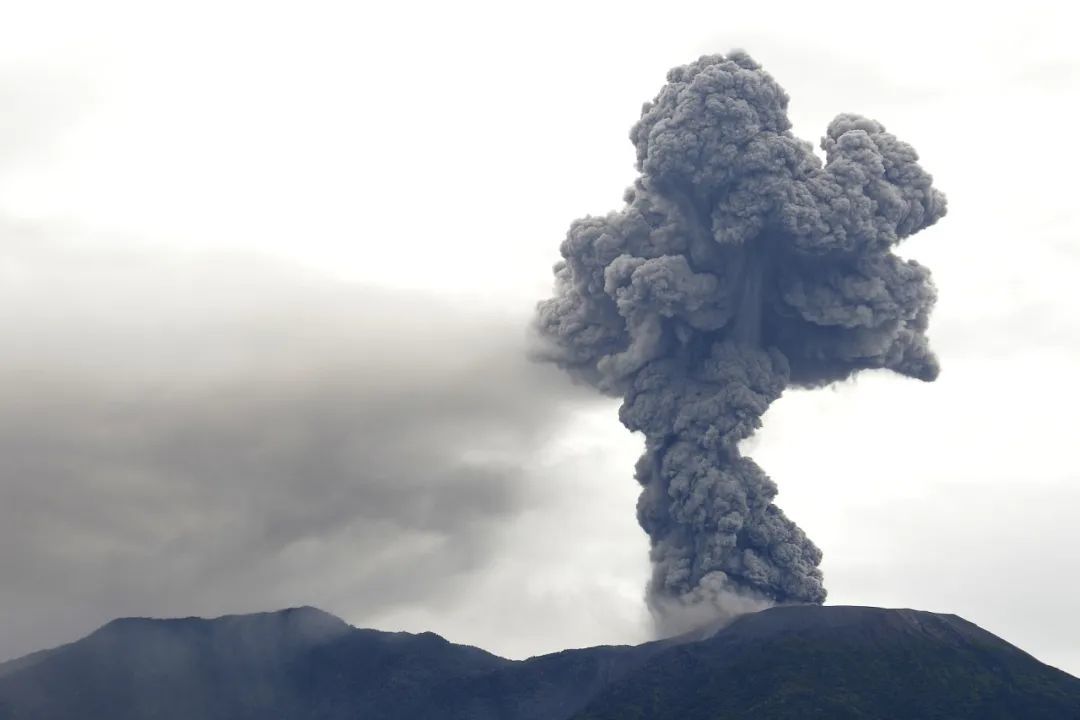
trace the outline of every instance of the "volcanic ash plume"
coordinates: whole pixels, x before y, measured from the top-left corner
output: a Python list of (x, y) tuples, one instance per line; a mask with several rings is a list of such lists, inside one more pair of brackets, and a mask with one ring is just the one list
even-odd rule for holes
[(927, 269), (890, 251), (902, 239), (934, 223), (946, 213), (945, 199), (919, 164), (916, 152), (872, 120), (844, 113), (831, 122), (822, 141), (825, 163), (790, 132), (785, 91), (746, 54), (736, 51), (728, 56), (708, 56), (669, 72), (668, 81), (631, 131), (640, 173), (619, 212), (574, 221), (561, 248), (563, 260), (555, 266), (556, 294), (538, 305), (537, 328), (550, 342), (546, 357), (602, 391), (622, 398), (620, 421), (646, 437), (646, 450), (635, 471), (642, 486), (637, 518), (650, 539), (653, 574), (648, 591), (649, 604), (661, 625), (680, 612), (704, 619), (759, 603), (824, 601), (820, 551), (774, 503), (777, 487), (737, 446), (760, 426), (762, 414), (788, 385), (816, 386), (848, 377), (862, 368), (885, 368), (929, 382), (939, 371), (924, 335), (935, 294)]

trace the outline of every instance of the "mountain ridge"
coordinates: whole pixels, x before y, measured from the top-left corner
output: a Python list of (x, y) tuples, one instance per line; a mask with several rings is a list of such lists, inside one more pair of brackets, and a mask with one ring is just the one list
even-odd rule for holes
[(724, 626), (636, 646), (618, 645), (566, 650), (521, 660), (506, 659), (476, 647), (455, 644), (434, 633), (387, 632), (353, 627), (339, 618), (309, 605), (272, 612), (204, 618), (117, 618), (77, 641), (0, 664), (0, 720), (78, 720), (154, 718), (334, 720), (350, 717), (458, 720), (605, 720), (609, 718), (875, 718), (971, 718), (1080, 719), (1080, 681), (956, 615), (858, 606), (792, 605), (740, 616)]

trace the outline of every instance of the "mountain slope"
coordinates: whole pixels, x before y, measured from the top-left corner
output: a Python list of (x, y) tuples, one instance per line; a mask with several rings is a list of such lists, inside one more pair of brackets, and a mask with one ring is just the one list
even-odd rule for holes
[(112, 621), (82, 640), (32, 657), (32, 661), (0, 676), (0, 718), (19, 717), (63, 718), (68, 717), (103, 718), (184, 717), (217, 718), (246, 717), (251, 709), (263, 708), (277, 696), (277, 686), (290, 678), (290, 662), (305, 651), (352, 632), (352, 628), (338, 618), (311, 608), (300, 608), (274, 613), (224, 617), (213, 620), (194, 618), (162, 620), (131, 618)]
[(743, 616), (710, 639), (677, 647), (649, 661), (638, 671), (605, 689), (577, 719), (590, 720), (745, 718), (782, 720), (867, 718), (978, 719), (1062, 720), (1080, 717), (1080, 680), (1047, 666), (999, 638), (954, 615), (863, 607), (791, 606)]
[(523, 661), (509, 661), (473, 647), (452, 644), (437, 635), (358, 630), (314, 608), (204, 620), (118, 619), (78, 642), (0, 665), (0, 720), (256, 719), (335, 720), (359, 717), (382, 720), (592, 720), (646, 718), (776, 718), (986, 719), (1005, 718), (1080, 720), (1080, 680), (1044, 665), (1004, 641), (955, 616), (873, 608), (800, 606), (773, 609), (742, 617), (705, 639), (687, 637), (632, 647), (603, 647), (564, 651)]

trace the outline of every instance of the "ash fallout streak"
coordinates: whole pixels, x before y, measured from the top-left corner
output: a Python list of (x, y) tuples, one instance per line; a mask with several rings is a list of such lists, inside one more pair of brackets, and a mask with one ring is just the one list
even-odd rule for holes
[(653, 572), (646, 597), (661, 629), (673, 629), (692, 615), (699, 623), (755, 604), (824, 602), (820, 551), (774, 503), (777, 486), (737, 445), (761, 426), (761, 416), (789, 385), (811, 387), (841, 380), (862, 369), (884, 368), (929, 382), (938, 375), (938, 364), (924, 337), (935, 294), (928, 269), (890, 252), (900, 240), (936, 222), (946, 211), (945, 199), (919, 164), (916, 152), (872, 120), (846, 113), (834, 118), (821, 142), (825, 162), (790, 131), (786, 92), (748, 55), (739, 51), (708, 57), (669, 71), (667, 82), (631, 131), (640, 173), (619, 211), (574, 221), (562, 246), (554, 297), (539, 303), (536, 324), (546, 343), (540, 354), (605, 393), (623, 398), (619, 416), (626, 428), (645, 434), (646, 451), (637, 464), (639, 522), (650, 538)]

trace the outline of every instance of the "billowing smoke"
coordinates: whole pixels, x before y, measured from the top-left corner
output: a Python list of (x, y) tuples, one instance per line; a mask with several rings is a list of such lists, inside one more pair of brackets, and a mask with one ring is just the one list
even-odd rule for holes
[(774, 602), (824, 602), (820, 551), (774, 503), (776, 484), (737, 446), (761, 425), (761, 416), (789, 385), (819, 386), (868, 368), (885, 368), (922, 380), (934, 380), (939, 368), (924, 335), (936, 294), (927, 269), (890, 252), (900, 240), (934, 223), (946, 213), (945, 199), (919, 164), (916, 152), (872, 120), (846, 113), (833, 119), (822, 141), (824, 165), (807, 143), (791, 135), (786, 92), (744, 52), (706, 57), (668, 72), (668, 81), (631, 131), (640, 173), (619, 211), (574, 221), (561, 248), (563, 260), (555, 266), (556, 293), (538, 306), (537, 328), (550, 342), (545, 356), (602, 391), (623, 398), (619, 417), (627, 428), (644, 433), (647, 447), (635, 470), (642, 488), (637, 518), (650, 537), (653, 572), (648, 591), (649, 605), (663, 628), (689, 615), (698, 620)]

